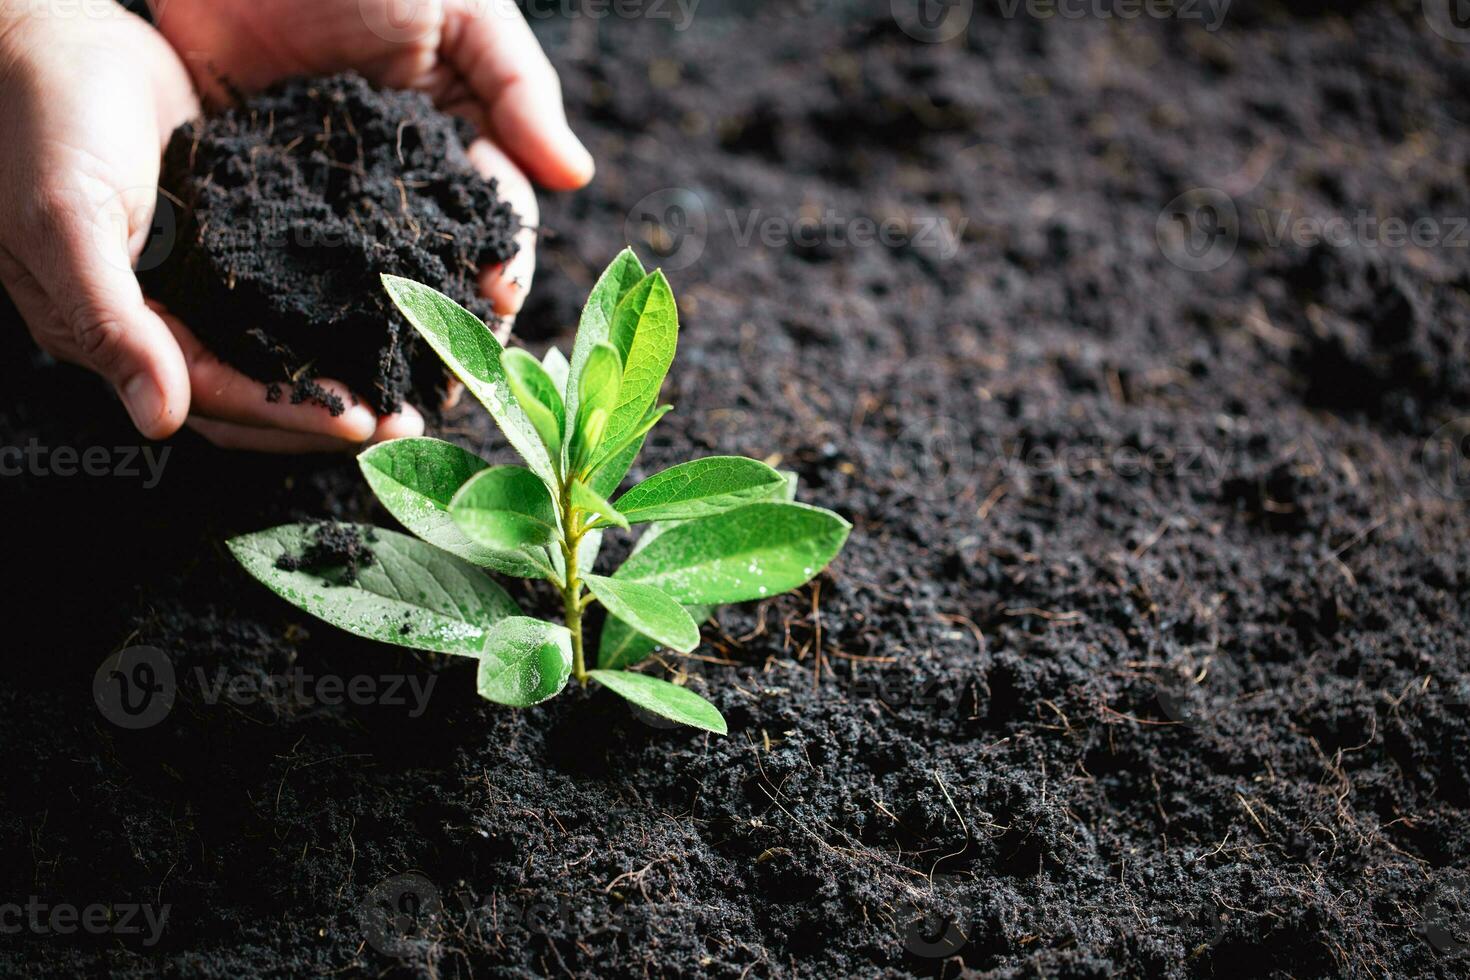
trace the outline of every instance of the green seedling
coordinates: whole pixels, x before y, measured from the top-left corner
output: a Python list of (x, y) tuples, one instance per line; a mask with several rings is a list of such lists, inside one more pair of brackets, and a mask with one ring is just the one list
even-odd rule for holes
[[(362, 527), (373, 557), (350, 582), (322, 576), (289, 559), (310, 547), (312, 525), (289, 525), (232, 539), (231, 551), (253, 576), (303, 610), (360, 637), (479, 659), (478, 692), (489, 700), (513, 706), (532, 706), (561, 692), (570, 678), (597, 682), (645, 710), (680, 723), (723, 734), (727, 723), (713, 704), (684, 687), (633, 670), (660, 646), (688, 654), (700, 641), (699, 626), (717, 605), (763, 599), (797, 588), (814, 578), (842, 549), (851, 525), (830, 511), (794, 502), (795, 478), (754, 459), (724, 456), (698, 459), (669, 468), (616, 495), (652, 427), (671, 409), (656, 402), (675, 353), (678, 325), (675, 299), (662, 272), (647, 273), (631, 250), (624, 250), (598, 280), (583, 310), (570, 362), (554, 348), (540, 362), (523, 350), (505, 350), (476, 316), (426, 285), (386, 275), (382, 280), (395, 305), (491, 415), (527, 466), (494, 465), (451, 443), (429, 438), (400, 439), (375, 446), (358, 457), (363, 474), (386, 509), (416, 537)], [(551, 581), (562, 598), (564, 625), (527, 617), (487, 572)], [(608, 576), (594, 571), (604, 532), (645, 526), (628, 559)], [(606, 610), (594, 668), (588, 668), (583, 616), (595, 602)]]

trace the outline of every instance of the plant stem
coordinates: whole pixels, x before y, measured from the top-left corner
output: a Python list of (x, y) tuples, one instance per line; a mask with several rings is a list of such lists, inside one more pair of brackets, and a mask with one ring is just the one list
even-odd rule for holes
[(566, 626), (570, 632), (573, 655), (573, 675), (585, 688), (588, 678), (585, 662), (582, 623), (582, 588), (578, 566), (578, 551), (583, 531), (573, 523), (569, 486), (563, 488), (561, 495), (562, 533), (562, 547), (565, 569), (563, 592), (564, 612)]

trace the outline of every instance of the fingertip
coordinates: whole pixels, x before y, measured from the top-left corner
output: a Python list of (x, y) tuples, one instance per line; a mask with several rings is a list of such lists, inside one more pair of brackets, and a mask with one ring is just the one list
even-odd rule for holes
[(158, 440), (170, 437), (182, 427), (188, 415), (188, 390), (186, 385), (181, 395), (178, 391), (169, 391), (170, 384), (146, 371), (140, 371), (122, 383), (118, 389), (119, 395), (136, 429), (147, 439)]
[(377, 418), (376, 430), (370, 438), (373, 443), (385, 442), (395, 439), (423, 436), (425, 429), (425, 421), (421, 413), (411, 405), (405, 403), (399, 412)]
[(527, 287), (512, 270), (512, 262), (498, 266), (488, 267), (480, 271), (478, 282), (480, 293), (491, 301), (497, 314), (504, 317), (513, 317), (519, 313), (524, 305), (528, 292)]

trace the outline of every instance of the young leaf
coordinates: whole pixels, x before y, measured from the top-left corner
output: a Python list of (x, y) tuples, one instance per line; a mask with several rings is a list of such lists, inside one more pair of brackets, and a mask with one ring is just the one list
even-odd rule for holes
[(596, 669), (588, 672), (591, 677), (625, 699), (655, 714), (683, 724), (724, 735), (729, 732), (724, 718), (714, 705), (688, 689), (645, 675), (623, 671)]
[[(596, 344), (608, 341), (613, 314), (618, 304), (631, 288), (647, 276), (643, 267), (631, 248), (625, 248), (614, 259), (600, 277), (590, 293), (581, 315), (570, 362), (569, 378), (580, 379), (587, 360)], [(575, 384), (565, 384), (564, 389), (568, 419), (576, 419), (578, 412), (579, 395)]]
[(699, 459), (672, 467), (646, 479), (619, 498), (617, 507), (630, 523), (644, 523), (657, 520), (686, 520), (714, 515), (751, 502), (784, 496), (787, 483), (780, 473), (762, 462), (741, 457), (719, 456)]
[(470, 539), (486, 547), (501, 550), (550, 545), (558, 532), (555, 508), (547, 488), (535, 474), (525, 468), (512, 466), (496, 466), (482, 471), (465, 484), (451, 501), (450, 512), (454, 521)]
[(512, 445), (535, 473), (552, 485), (555, 481), (555, 473), (548, 453), (531, 421), (517, 403), (509, 388), (501, 358), (503, 349), (482, 321), (448, 297), (426, 285), (395, 276), (383, 275), (381, 279), (390, 297), (405, 317), (453, 372), (486, 408)]
[(523, 616), (515, 616), (502, 620), (494, 626), (486, 640), (477, 676), (478, 694), (491, 701), (517, 707), (533, 705), (555, 696), (566, 686), (573, 660), (570, 631), (565, 627)]
[(565, 425), (565, 417), (562, 397), (555, 383), (539, 362), (521, 348), (504, 351), (502, 361), (509, 386), (517, 401), (532, 423), (553, 460), (559, 460)]
[(832, 512), (796, 503), (759, 502), (702, 519), (679, 523), (662, 532), (653, 542), (632, 554), (615, 574), (619, 580), (641, 582), (660, 588), (682, 604), (739, 602), (773, 596), (793, 589), (812, 579), (840, 551), (852, 526)]
[(541, 363), (543, 369), (550, 378), (559, 392), (565, 392), (567, 387), (567, 381), (570, 374), (570, 365), (566, 358), (559, 349), (553, 346), (548, 349)]
[[(642, 422), (633, 430), (626, 435), (621, 443), (607, 442), (589, 468), (589, 472), (597, 478), (594, 482), (600, 487), (609, 482), (608, 494), (615, 490), (640, 450), (647, 434), (662, 417), (672, 411), (672, 405), (663, 405), (649, 410)], [(614, 469), (617, 479), (601, 479), (601, 472), (612, 463), (621, 464), (621, 471)]]
[(657, 642), (680, 652), (690, 652), (698, 645), (700, 638), (698, 625), (683, 606), (658, 589), (647, 585), (589, 574), (585, 579), (588, 588), (610, 613)]
[(610, 344), (598, 343), (590, 352), (578, 382), (579, 404), (575, 430), (572, 440), (572, 460), (574, 469), (591, 459), (602, 442), (608, 421), (618, 401), (623, 370), (621, 360), (616, 350)]
[(279, 558), (302, 555), (311, 545), (312, 525), (298, 523), (229, 539), (231, 552), (253, 577), (302, 610), (358, 636), (416, 649), (479, 657), (489, 631), (495, 623), (520, 612), (509, 596), (481, 570), (414, 538), (384, 530), (359, 526), (359, 531), (377, 538), (370, 546), (373, 562), (360, 568), (354, 582), (341, 585), (308, 570), (291, 571), (276, 567)]
[[(614, 615), (609, 614), (606, 618), (600, 634), (597, 663), (599, 667), (606, 669), (626, 669), (646, 659), (659, 645), (657, 641), (644, 635)], [(709, 605), (692, 605), (684, 607), (697, 625), (708, 620), (716, 607)]]
[(437, 439), (412, 437), (393, 440), (373, 446), (358, 456), (359, 466), (380, 502), (401, 523), (420, 538), (471, 563), (514, 576), (526, 578), (547, 578), (549, 567), (546, 562), (524, 552), (497, 551), (472, 542), (454, 522), (449, 513), (450, 500), (463, 484), (490, 464), (458, 446)]
[(655, 271), (636, 286), (620, 301), (613, 315), (610, 340), (623, 358), (624, 370), (617, 406), (607, 425), (607, 440), (610, 445), (621, 446), (630, 432), (636, 430), (654, 404), (675, 354), (678, 328), (677, 307), (669, 284), (661, 271)]
[(627, 530), (630, 526), (627, 520), (607, 500), (590, 488), (579, 479), (574, 479), (571, 485), (570, 498), (573, 506), (596, 516), (599, 520), (599, 525), (613, 525)]

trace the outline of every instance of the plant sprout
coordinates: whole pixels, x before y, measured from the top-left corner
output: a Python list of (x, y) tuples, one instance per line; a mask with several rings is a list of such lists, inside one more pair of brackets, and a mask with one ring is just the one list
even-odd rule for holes
[[(675, 354), (678, 326), (675, 299), (661, 270), (648, 274), (631, 250), (624, 250), (598, 280), (583, 310), (570, 362), (554, 347), (539, 361), (522, 349), (503, 349), (482, 321), (433, 288), (405, 279), (383, 275), (384, 288), (407, 319), (489, 412), (527, 466), (494, 465), (453, 444), (432, 438), (403, 438), (369, 448), (358, 464), (381, 503), (417, 539), (379, 528), (356, 528), (370, 556), (351, 576), (322, 574), (300, 558), (315, 545), (312, 524), (289, 525), (232, 539), (230, 549), (251, 575), (300, 608), (356, 635), (413, 648), (478, 658), (477, 688), (483, 698), (513, 706), (533, 705), (560, 693), (569, 679), (595, 681), (653, 714), (724, 735), (728, 727), (716, 707), (687, 688), (632, 670), (660, 646), (688, 654), (700, 643), (699, 625), (721, 604), (762, 599), (797, 588), (814, 578), (842, 549), (851, 525), (830, 511), (794, 502), (795, 478), (759, 461), (730, 455), (697, 459), (654, 474), (611, 501), (654, 426), (671, 408), (656, 401)], [(561, 597), (564, 625), (527, 617), (486, 571), (552, 582)], [(604, 531), (646, 525), (627, 560), (609, 576), (594, 571)], [(595, 602), (606, 610), (594, 668), (588, 668), (584, 616)]]

